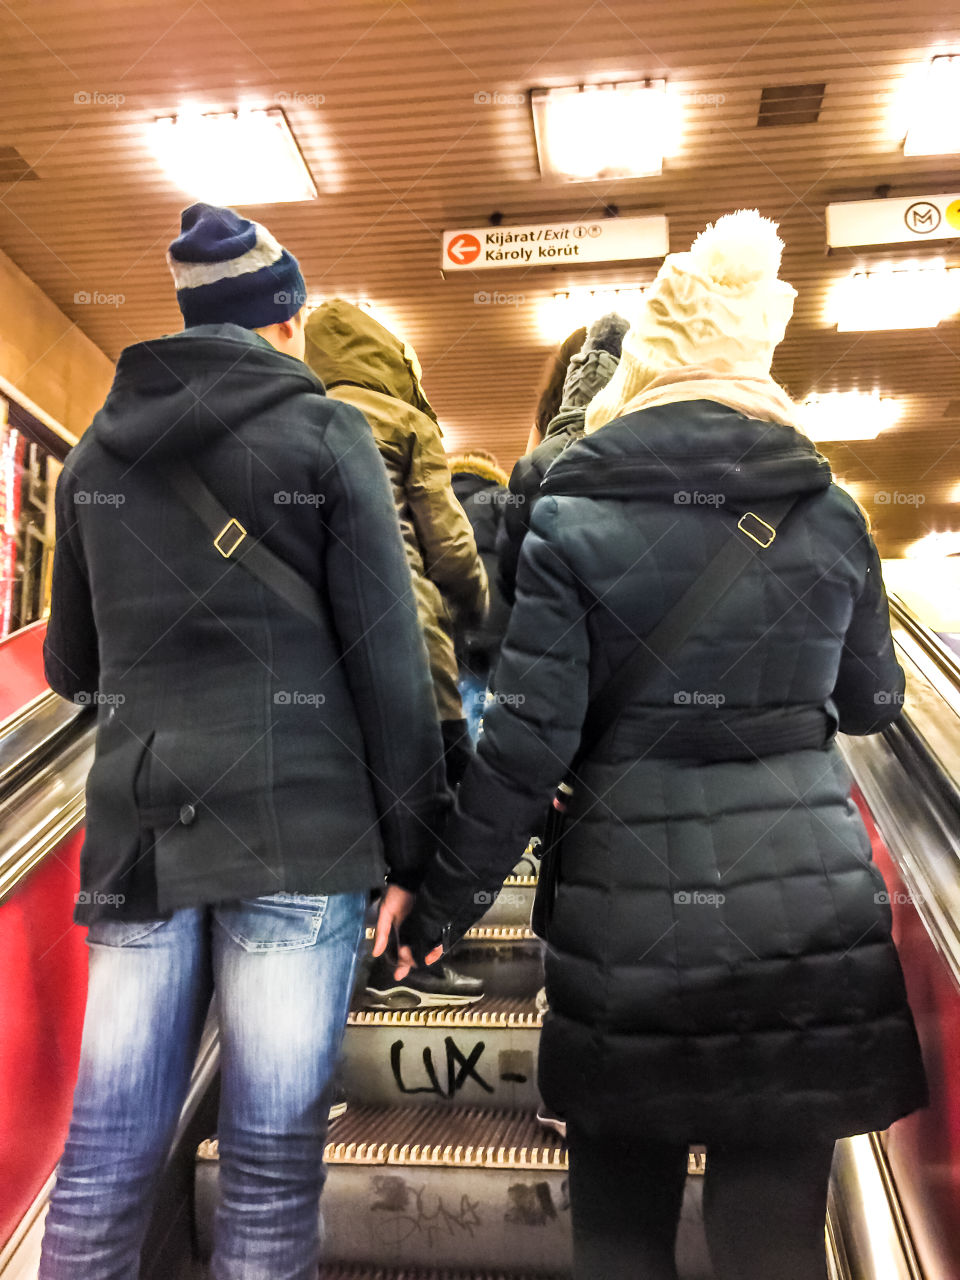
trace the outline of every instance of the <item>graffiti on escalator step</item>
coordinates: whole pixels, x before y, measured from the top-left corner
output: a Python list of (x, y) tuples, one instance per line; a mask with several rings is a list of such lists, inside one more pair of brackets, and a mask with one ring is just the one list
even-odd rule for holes
[(377, 1175), (372, 1178), (373, 1201), (370, 1212), (383, 1215), (375, 1220), (377, 1233), (384, 1241), (397, 1246), (415, 1236), (421, 1236), (431, 1248), (440, 1237), (474, 1236), (474, 1230), (480, 1226), (479, 1203), (465, 1194), (451, 1200), (452, 1208), (442, 1195), (428, 1193), (425, 1185), (414, 1189), (402, 1176)]
[[(424, 1047), (421, 1052), (422, 1074), (419, 1083), (415, 1083), (417, 1067), (404, 1066), (404, 1040), (395, 1040), (390, 1047), (390, 1064), (395, 1085), (400, 1093), (406, 1095), (430, 1094), (447, 1099), (453, 1098), (471, 1080), (487, 1094), (494, 1094), (495, 1088), (479, 1071), (478, 1064), (486, 1049), (485, 1041), (477, 1041), (466, 1052), (459, 1046), (451, 1035), (444, 1038), (446, 1080), (441, 1083), (431, 1046)], [(524, 1050), (502, 1050), (498, 1056), (498, 1081), (509, 1084), (526, 1084), (531, 1077), (533, 1069), (532, 1052)]]

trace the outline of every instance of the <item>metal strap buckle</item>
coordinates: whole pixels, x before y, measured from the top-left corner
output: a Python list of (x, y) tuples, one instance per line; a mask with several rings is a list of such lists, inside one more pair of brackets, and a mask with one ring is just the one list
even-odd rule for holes
[[(229, 559), (237, 550), (248, 535), (246, 530), (238, 520), (231, 518), (213, 541), (213, 544), (222, 557)], [(234, 539), (230, 546), (225, 550), (220, 541), (228, 534), (232, 534)]]
[[(757, 543), (760, 547), (765, 549), (771, 545), (776, 536), (776, 529), (754, 513), (748, 511), (741, 516), (737, 526), (740, 531)], [(752, 527), (748, 527), (744, 522), (748, 520), (752, 522)]]

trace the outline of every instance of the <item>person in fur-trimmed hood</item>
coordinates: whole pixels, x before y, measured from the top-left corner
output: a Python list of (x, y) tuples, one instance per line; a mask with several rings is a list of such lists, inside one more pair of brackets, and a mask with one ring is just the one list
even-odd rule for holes
[(547, 425), (542, 442), (516, 462), (509, 480), (510, 499), (505, 504), (503, 522), (498, 536), (496, 582), (502, 596), (512, 605), (515, 597), (516, 577), (522, 543), (529, 527), (533, 509), (546, 471), (567, 446), (583, 434), (586, 409), (594, 397), (611, 379), (619, 362), (623, 338), (629, 322), (615, 313), (608, 313), (592, 324), (578, 353), (572, 357), (566, 371), (559, 408)]
[[(400, 933), (404, 963), (432, 961), (484, 911), (576, 753), (589, 703), (733, 538), (747, 565), (689, 636), (620, 707), (615, 726), (578, 767), (558, 859), (558, 887), (547, 927), (546, 988), (549, 1004), (540, 1044), (539, 1085), (547, 1107), (567, 1120), (575, 1273), (579, 1280), (676, 1277), (674, 1250), (690, 1143), (706, 1143), (705, 1224), (715, 1280), (823, 1280), (826, 1194), (835, 1139), (887, 1127), (927, 1101), (924, 1069), (891, 930), (890, 906), (834, 735), (877, 733), (899, 716), (905, 679), (895, 657), (878, 555), (859, 507), (832, 479), (829, 465), (795, 424), (796, 408), (770, 376), (771, 359), (791, 314), (795, 290), (777, 278), (782, 246), (774, 225), (752, 210), (720, 218), (687, 252), (667, 257), (626, 338), (618, 372), (587, 412), (587, 433), (550, 467), (521, 555), (516, 599), (497, 672), (497, 693), (447, 835)], [(755, 517), (779, 520), (769, 539)]]

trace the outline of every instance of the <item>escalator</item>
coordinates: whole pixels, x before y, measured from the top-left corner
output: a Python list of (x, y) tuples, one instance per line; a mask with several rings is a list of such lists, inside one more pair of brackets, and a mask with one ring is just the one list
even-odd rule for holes
[[(543, 979), (539, 945), (526, 926), (536, 880), (518, 873), (467, 940), (457, 964), (486, 979), (486, 997), (468, 1010), (369, 1010), (353, 1002), (342, 1063), (347, 1112), (331, 1124), (326, 1153), (330, 1171), (323, 1207), (327, 1258), (321, 1280), (407, 1280), (570, 1276), (570, 1219), (564, 1142), (536, 1122), (535, 1062), (541, 1017), (535, 998)], [(835, 1280), (953, 1280), (960, 1275), (960, 1246), (953, 1225), (960, 1217), (960, 1086), (952, 1065), (960, 1059), (960, 667), (950, 650), (895, 598), (891, 604), (898, 654), (907, 674), (907, 714), (880, 737), (841, 742), (890, 896), (895, 929), (930, 1076), (932, 1106), (887, 1131), (838, 1144), (827, 1224), (828, 1261)], [(34, 1280), (44, 1208), (66, 1127), (77, 1058), (85, 988), (84, 932), (69, 923), (77, 890), (84, 779), (92, 755), (93, 714), (29, 687), (26, 703), (0, 724), (0, 957), (5, 976), (0, 1036), (0, 1280)], [(201, 1280), (218, 1174), (215, 1135), (218, 1049), (215, 1019), (210, 1017), (144, 1251), (143, 1280)], [(678, 1252), (683, 1280), (709, 1280), (699, 1209), (704, 1153), (693, 1150)], [(0, 642), (0, 697), (7, 648)]]

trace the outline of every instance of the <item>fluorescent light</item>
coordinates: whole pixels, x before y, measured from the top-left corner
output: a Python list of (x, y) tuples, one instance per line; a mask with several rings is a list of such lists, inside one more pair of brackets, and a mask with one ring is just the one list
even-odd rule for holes
[(902, 405), (897, 400), (880, 396), (879, 392), (850, 392), (811, 393), (800, 405), (802, 427), (814, 442), (868, 440), (875, 439), (880, 433), (894, 425), (902, 414)]
[(906, 548), (905, 555), (907, 559), (940, 559), (950, 556), (960, 555), (960, 530), (949, 530), (945, 531), (933, 531), (912, 543)]
[(614, 84), (577, 86), (532, 90), (531, 99), (541, 175), (544, 179), (569, 182), (633, 178), (661, 174), (664, 155), (673, 154), (679, 142), (680, 124), (679, 102), (663, 80)]
[(552, 297), (543, 299), (538, 311), (538, 321), (543, 337), (549, 341), (560, 341), (581, 326), (588, 326), (595, 320), (608, 313), (615, 312), (630, 321), (638, 314), (645, 288), (635, 285), (600, 287), (593, 289), (581, 287), (554, 293)]
[(313, 200), (318, 192), (282, 110), (275, 108), (208, 114), (192, 111), (155, 121), (150, 133), (154, 151), (170, 178), (187, 193), (208, 203), (227, 205), (261, 204)]
[(917, 87), (914, 100), (911, 105), (909, 122), (903, 148), (904, 156), (919, 156), (960, 153), (960, 112), (957, 105), (960, 98), (960, 55), (946, 54), (932, 58), (921, 83)]
[(924, 263), (886, 264), (867, 270), (857, 269), (835, 286), (828, 305), (830, 318), (840, 332), (924, 328), (934, 327), (960, 310), (960, 269), (947, 267), (941, 258)]

